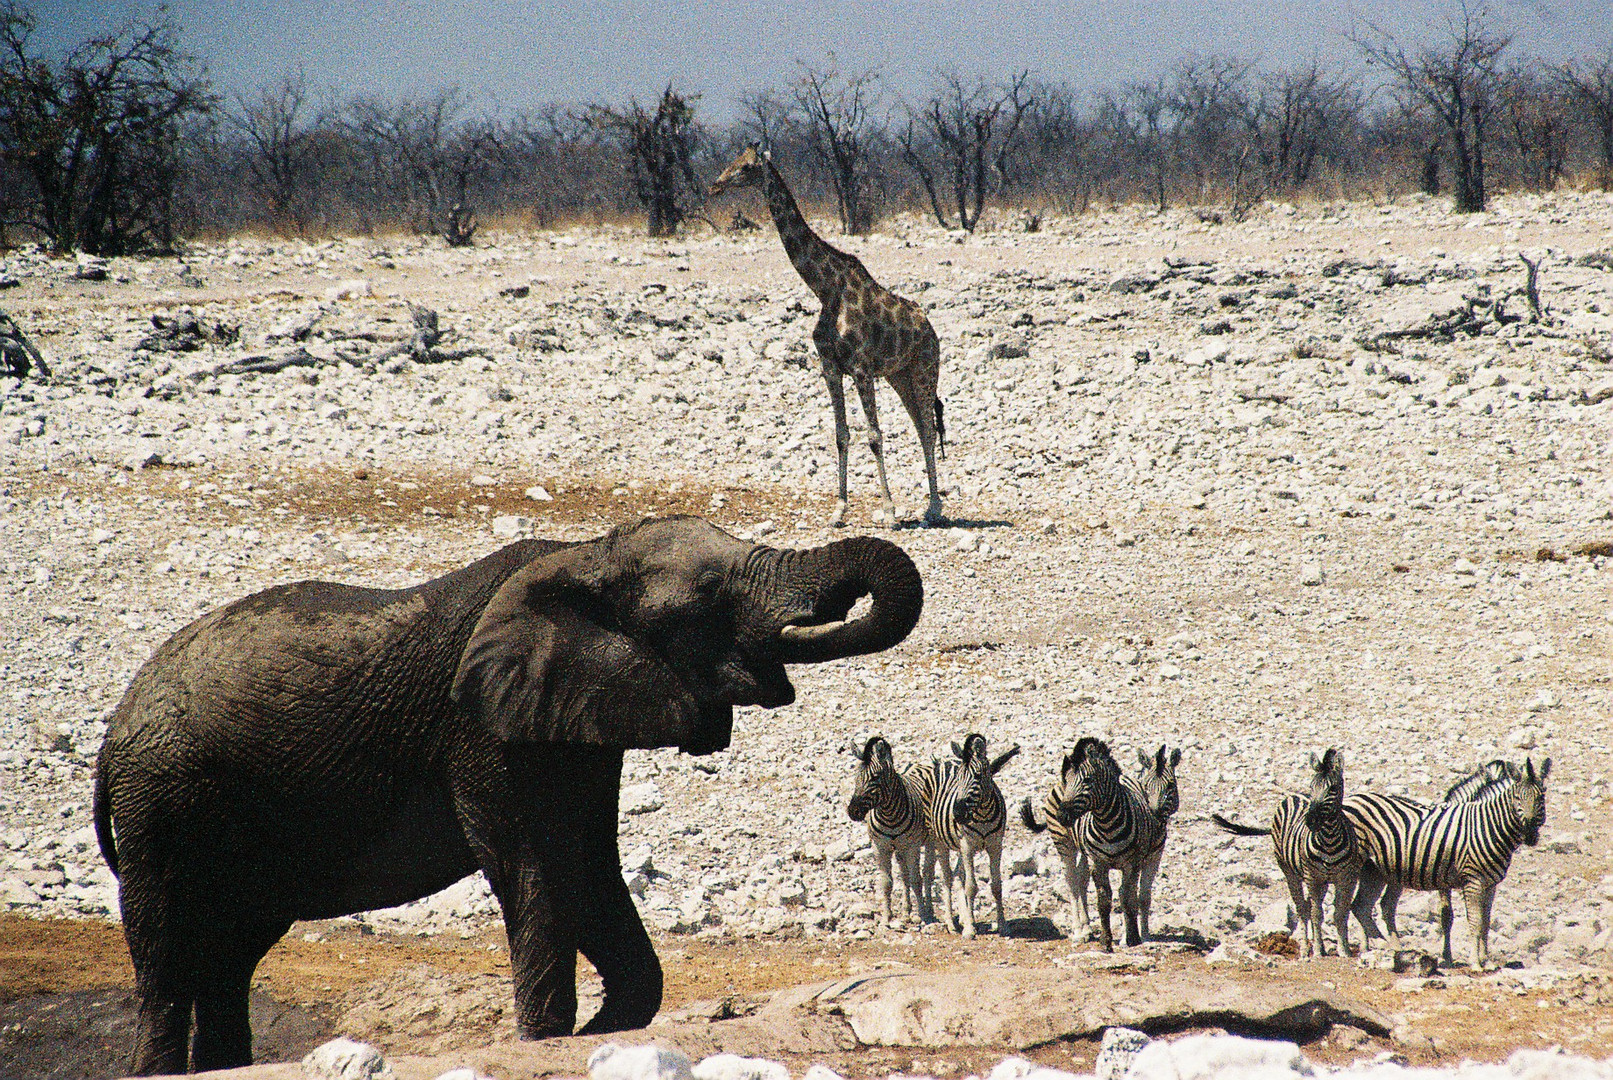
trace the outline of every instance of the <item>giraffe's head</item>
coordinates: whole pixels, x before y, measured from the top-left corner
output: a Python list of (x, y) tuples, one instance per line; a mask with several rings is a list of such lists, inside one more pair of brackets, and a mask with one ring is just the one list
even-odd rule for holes
[(761, 183), (765, 159), (758, 144), (752, 143), (743, 150), (712, 184), (708, 191), (708, 197), (716, 197), (731, 188), (751, 186)]

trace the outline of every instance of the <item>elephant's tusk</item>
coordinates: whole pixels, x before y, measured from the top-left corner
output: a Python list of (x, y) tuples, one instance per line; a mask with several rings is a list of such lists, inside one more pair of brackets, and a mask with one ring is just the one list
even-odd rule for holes
[(809, 642), (823, 637), (839, 630), (847, 624), (846, 619), (832, 622), (810, 625), (800, 625), (792, 624), (783, 626), (778, 633), (780, 639), (796, 643)]

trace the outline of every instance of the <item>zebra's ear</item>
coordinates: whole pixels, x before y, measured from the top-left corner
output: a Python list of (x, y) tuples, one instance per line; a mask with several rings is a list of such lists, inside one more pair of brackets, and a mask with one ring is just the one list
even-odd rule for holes
[(1336, 769), (1342, 767), (1342, 763), (1339, 759), (1338, 751), (1334, 748), (1329, 748), (1325, 752), (1320, 765), (1320, 771), (1331, 773)]
[(967, 760), (964, 748), (957, 741), (951, 741), (951, 748), (954, 756), (960, 760)]
[(1139, 765), (1144, 770), (1151, 768), (1153, 764), (1153, 760), (1145, 750), (1138, 748), (1136, 752)]
[(1169, 759), (1170, 768), (1173, 770), (1177, 767), (1182, 757), (1182, 748), (1176, 748), (1171, 751)]
[(892, 748), (887, 741), (880, 739), (873, 747), (874, 755), (882, 766), (893, 769), (894, 765)]
[(989, 773), (994, 776), (1000, 770), (1013, 758), (1020, 752), (1020, 746), (1015, 744), (1006, 751), (991, 762), (989, 768)]
[(1536, 783), (1544, 783), (1551, 770), (1552, 758), (1545, 758), (1538, 772), (1531, 759), (1526, 757), (1525, 774), (1528, 781)]

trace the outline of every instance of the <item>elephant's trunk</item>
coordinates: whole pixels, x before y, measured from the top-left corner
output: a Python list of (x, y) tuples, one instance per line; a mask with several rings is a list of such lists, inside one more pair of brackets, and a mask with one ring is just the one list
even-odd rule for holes
[[(784, 586), (810, 599), (811, 617), (782, 628), (776, 641), (775, 656), (782, 663), (814, 663), (880, 651), (894, 646), (905, 638), (918, 621), (923, 605), (923, 580), (910, 558), (900, 547), (874, 537), (854, 537), (802, 552), (782, 552), (778, 570)], [(855, 603), (862, 596), (871, 596), (870, 610), (855, 619), (844, 621)]]

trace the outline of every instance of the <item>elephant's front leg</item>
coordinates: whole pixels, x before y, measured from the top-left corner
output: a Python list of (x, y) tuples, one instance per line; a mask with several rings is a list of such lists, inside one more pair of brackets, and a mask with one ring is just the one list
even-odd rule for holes
[(550, 781), (565, 795), (554, 811), (555, 842), (546, 849), (545, 871), (556, 884), (557, 906), (577, 948), (597, 970), (603, 982), (603, 1006), (583, 1027), (579, 1034), (596, 1034), (647, 1027), (660, 1007), (663, 987), (662, 968), (621, 874), (617, 827), (622, 751), (602, 748), (559, 747), (560, 768)]

